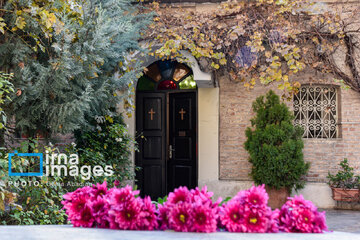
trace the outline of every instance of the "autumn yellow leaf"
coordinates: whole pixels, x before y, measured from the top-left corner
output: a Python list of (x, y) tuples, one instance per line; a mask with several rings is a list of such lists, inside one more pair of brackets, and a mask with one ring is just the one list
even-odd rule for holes
[(6, 23), (2, 22), (0, 18), (0, 31), (3, 35), (5, 33), (5, 29), (4, 29), (6, 25)]
[(266, 51), (265, 54), (266, 57), (269, 58), (271, 57), (271, 52), (270, 51)]
[(4, 211), (5, 209), (5, 201), (4, 200), (0, 198), (0, 211)]
[(225, 58), (221, 58), (223, 59), (220, 59), (219, 63), (222, 65), (224, 65), (228, 62), (227, 61)]
[(254, 78), (252, 78), (250, 82), (250, 83), (253, 87), (256, 83), (256, 79)]
[(294, 82), (293, 85), (295, 88), (300, 88), (301, 84), (298, 82)]
[(289, 80), (289, 79), (288, 75), (283, 75), (283, 80), (284, 82), (288, 82)]
[(294, 52), (296, 53), (300, 51), (300, 48), (296, 47), (293, 49), (293, 53)]
[(213, 62), (212, 61), (211, 65), (213, 68), (218, 69), (220, 68), (219, 64), (217, 64)]
[(26, 24), (25, 19), (23, 17), (19, 16), (20, 17), (17, 17), (15, 24), (17, 28), (22, 30), (22, 28), (23, 30)]
[(312, 40), (313, 42), (319, 44), (319, 41), (317, 37), (313, 37)]

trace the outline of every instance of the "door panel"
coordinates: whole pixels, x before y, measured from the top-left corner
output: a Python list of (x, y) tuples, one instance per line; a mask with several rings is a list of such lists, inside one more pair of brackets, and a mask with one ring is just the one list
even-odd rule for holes
[(192, 155), (192, 139), (189, 137), (174, 137), (174, 146), (176, 146), (176, 151), (174, 152), (175, 158), (175, 159), (180, 160), (186, 160), (191, 161)]
[(166, 97), (165, 93), (141, 93), (137, 93), (136, 106), (137, 115), (136, 116), (137, 134), (142, 134), (143, 138), (138, 141), (139, 147), (139, 152), (136, 152), (136, 166), (142, 168), (136, 174), (137, 183), (141, 191), (142, 196), (149, 196), (153, 199), (155, 199), (166, 194), (166, 147), (165, 149), (166, 141), (166, 107)]
[(174, 186), (168, 191), (173, 191), (174, 188), (181, 186), (186, 186), (189, 188), (193, 188), (193, 175), (192, 177), (193, 168), (190, 166), (178, 165), (174, 165), (173, 167), (173, 171), (171, 175), (172, 181)]
[(188, 188), (192, 188), (196, 187), (197, 183), (196, 145), (196, 92), (190, 92), (188, 93), (169, 93), (169, 144), (172, 147), (173, 151), (168, 160), (168, 172), (171, 173), (168, 177), (168, 192), (180, 186), (187, 186)]
[[(141, 168), (136, 174), (137, 183), (141, 192), (142, 196), (148, 195), (153, 199), (165, 196), (169, 192), (180, 186), (186, 186), (193, 189), (197, 184), (196, 132), (196, 92), (162, 92), (152, 93), (138, 92), (136, 102), (136, 124), (137, 134), (141, 134), (145, 136), (138, 141), (139, 147), (139, 152), (136, 152), (136, 166)], [(170, 153), (170, 145), (174, 150)]]
[[(163, 96), (159, 96), (157, 97), (154, 96), (150, 97), (146, 97), (142, 99), (142, 105), (144, 106), (143, 123), (143, 130), (157, 130), (162, 131), (164, 126), (163, 125), (164, 122), (162, 118), (163, 116), (162, 112), (164, 107), (164, 101)], [(155, 94), (150, 94), (153, 95)]]
[(144, 193), (141, 194), (148, 196), (155, 200), (159, 197), (164, 195), (163, 190), (160, 186), (162, 186), (163, 182), (162, 173), (162, 166), (160, 165), (149, 165), (145, 164), (143, 168), (144, 178), (144, 183), (143, 188), (140, 188)]
[(190, 97), (189, 93), (187, 93), (185, 97), (184, 94), (175, 93), (170, 95), (174, 96), (172, 98), (172, 103), (173, 109), (171, 109), (175, 112), (169, 111), (174, 115), (172, 116), (174, 121), (175, 122), (169, 121), (175, 124), (172, 124), (172, 131), (174, 132), (184, 130), (190, 130), (190, 132), (193, 128), (192, 123), (193, 120), (192, 111), (195, 106), (192, 105), (195, 104)]
[(162, 137), (160, 136), (156, 137), (154, 136), (152, 137), (147, 137), (143, 144), (143, 158), (144, 160), (149, 159), (160, 159), (162, 154), (163, 149), (162, 142)]

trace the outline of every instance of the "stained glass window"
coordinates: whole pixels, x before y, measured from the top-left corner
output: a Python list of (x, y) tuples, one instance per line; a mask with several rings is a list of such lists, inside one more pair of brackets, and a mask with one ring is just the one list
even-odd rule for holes
[(180, 80), (191, 71), (190, 70), (187, 66), (183, 65), (185, 64), (178, 63), (176, 67), (173, 75), (173, 79), (176, 81), (179, 81)]
[(168, 80), (172, 77), (173, 70), (175, 63), (176, 62), (170, 61), (158, 61), (158, 65), (160, 69), (161, 74), (163, 79)]
[(177, 89), (177, 85), (173, 82), (175, 81), (167, 80), (163, 80), (165, 81), (160, 82), (158, 86), (158, 90), (164, 90), (173, 89)]
[(138, 81), (137, 88), (138, 90), (143, 91), (150, 90), (154, 90), (155, 88), (155, 83), (147, 78), (146, 76), (142, 76)]
[(179, 83), (180, 90), (181, 89), (196, 89), (196, 83), (193, 77), (193, 75), (191, 75), (189, 76)]
[(187, 65), (171, 60), (165, 60), (163, 61), (158, 61), (152, 64), (144, 70), (144, 74), (138, 81), (137, 89), (141, 91), (167, 90), (174, 90), (178, 89), (182, 90), (191, 89), (196, 89), (196, 83), (193, 77), (191, 69)]
[(144, 73), (149, 77), (156, 82), (160, 81), (161, 79), (161, 75), (157, 64), (153, 64), (151, 65), (147, 68), (145, 69)]

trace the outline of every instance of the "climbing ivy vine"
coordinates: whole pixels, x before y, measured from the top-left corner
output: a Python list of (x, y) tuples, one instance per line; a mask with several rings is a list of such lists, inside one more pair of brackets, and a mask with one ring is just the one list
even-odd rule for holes
[(149, 46), (152, 50), (149, 54), (162, 58), (182, 58), (181, 50), (187, 49), (200, 62), (202, 67), (217, 74), (227, 74), (232, 81), (242, 83), (247, 88), (251, 89), (257, 84), (266, 85), (273, 82), (278, 82), (278, 88), (284, 90), (284, 97), (289, 97), (298, 90), (300, 83), (292, 80), (291, 76), (309, 67), (325, 73), (332, 73), (341, 83), (358, 91), (360, 90), (359, 59), (355, 57), (359, 52), (360, 17), (358, 8), (354, 7), (346, 12), (321, 3), (314, 3), (308, 0), (258, 0), (254, 1), (229, 1), (206, 8), (185, 7), (161, 4), (155, 1), (148, 6), (156, 14), (150, 27), (143, 39), (149, 42)]

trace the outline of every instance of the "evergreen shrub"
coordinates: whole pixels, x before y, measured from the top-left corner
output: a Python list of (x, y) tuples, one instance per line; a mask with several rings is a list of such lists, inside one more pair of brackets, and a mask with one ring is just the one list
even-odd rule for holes
[(296, 190), (303, 188), (305, 183), (305, 177), (311, 164), (304, 162), (302, 150), (304, 146), (302, 138), (303, 130), (301, 127), (293, 125), (293, 115), (289, 110), (285, 103), (281, 102), (279, 96), (270, 90), (265, 96), (260, 96), (253, 103), (252, 107), (256, 115), (251, 121), (252, 128), (246, 128), (246, 134), (247, 140), (245, 143), (245, 148), (250, 154), (249, 160), (252, 165), (250, 174), (256, 184), (263, 184), (276, 189), (287, 188), (290, 192), (293, 188)]

